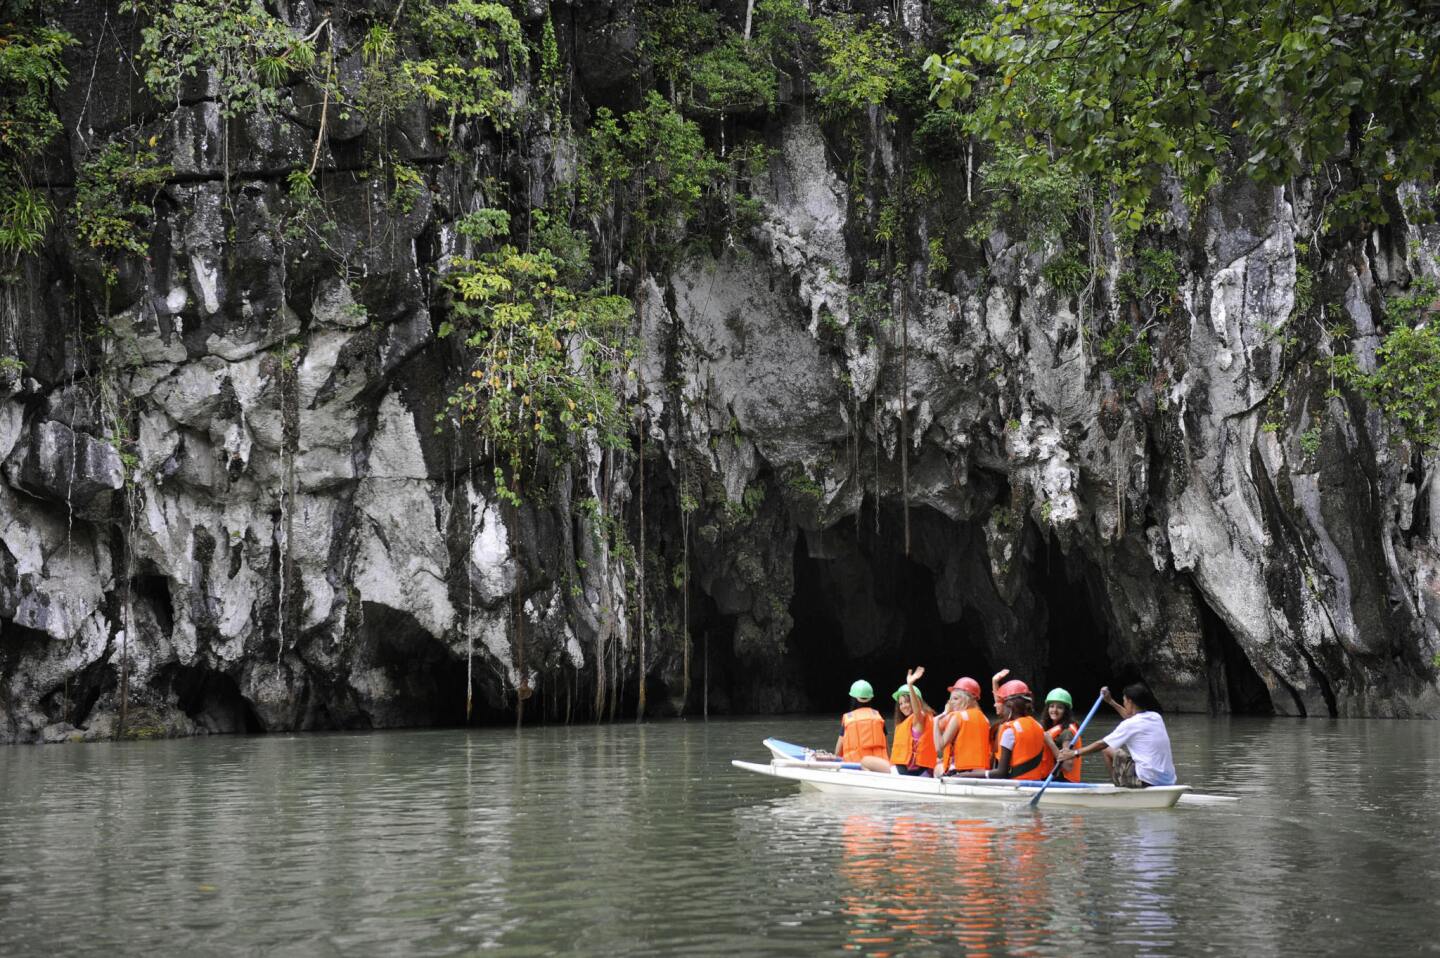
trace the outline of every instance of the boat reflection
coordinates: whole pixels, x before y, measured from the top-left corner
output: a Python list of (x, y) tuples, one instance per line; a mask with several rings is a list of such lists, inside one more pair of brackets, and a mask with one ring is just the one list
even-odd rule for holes
[[(1059, 849), (1080, 844), (1084, 826), (1082, 817), (1059, 821), (1034, 816), (942, 819), (903, 816), (891, 818), (881, 814), (853, 814), (844, 821), (842, 833), (841, 904), (847, 923), (846, 949), (881, 956), (906, 951), (917, 944), (958, 945), (966, 955), (1033, 955), (1061, 929), (1054, 905), (1067, 896), (1052, 875)], [(1063, 828), (1065, 843), (1050, 841)]]

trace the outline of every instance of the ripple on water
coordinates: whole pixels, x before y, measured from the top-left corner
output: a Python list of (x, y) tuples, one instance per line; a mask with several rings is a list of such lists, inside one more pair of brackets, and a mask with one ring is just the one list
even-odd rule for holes
[(1182, 778), (1245, 799), (1237, 806), (1135, 813), (999, 812), (954, 805), (913, 805), (810, 794), (729, 768), (731, 757), (760, 757), (764, 734), (820, 743), (834, 736), (830, 718), (558, 728), (225, 738), (195, 741), (0, 749), (0, 953), (106, 951), (467, 954), (495, 948), (506, 954), (980, 954), (1331, 952), (1383, 940), (1403, 953), (1431, 948), (1440, 932), (1440, 864), (1426, 851), (1440, 843), (1440, 778), (1433, 764), (1440, 738), (1435, 724), (1178, 719), (1171, 723)]

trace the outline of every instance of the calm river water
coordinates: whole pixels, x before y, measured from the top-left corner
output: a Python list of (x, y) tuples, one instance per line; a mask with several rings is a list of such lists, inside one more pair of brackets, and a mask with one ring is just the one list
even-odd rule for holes
[(1244, 796), (1238, 805), (1151, 812), (1021, 812), (821, 796), (730, 768), (732, 756), (765, 761), (762, 736), (833, 745), (837, 721), (829, 718), (662, 722), (630, 725), (215, 738), (167, 742), (0, 748), (0, 952), (7, 954), (466, 954), (492, 950), (509, 955), (936, 953), (985, 955), (1118, 954), (1259, 954), (1440, 952), (1440, 723), (1182, 718), (1170, 721), (1181, 780), (1208, 790)]

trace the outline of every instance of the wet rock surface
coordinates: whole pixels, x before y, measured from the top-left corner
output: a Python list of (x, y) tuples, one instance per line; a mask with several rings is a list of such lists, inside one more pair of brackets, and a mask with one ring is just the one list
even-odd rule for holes
[[(155, 255), (126, 265), (107, 296), (86, 257), (63, 244), (27, 264), (6, 304), (0, 351), (25, 365), (0, 383), (0, 741), (36, 741), (461, 722), (511, 720), (519, 704), (549, 719), (634, 711), (642, 683), (653, 713), (803, 710), (837, 705), (813, 675), (895, 667), (901, 654), (1013, 669), (1037, 685), (1143, 676), (1171, 708), (1385, 716), (1440, 715), (1440, 536), (1434, 459), (1401, 443), (1375, 411), (1309, 377), (1282, 385), (1282, 333), (1296, 306), (1297, 236), (1317, 215), (1285, 191), (1242, 187), (1217, 196), (1206, 217), (1165, 236), (1184, 266), (1154, 367), (1143, 381), (1121, 383), (1094, 343), (1094, 314), (1044, 280), (1049, 252), (994, 234), (985, 267), (933, 279), (914, 269), (879, 307), (847, 279), (867, 251), (823, 125), (798, 105), (775, 116), (761, 221), (740, 249), (687, 257), (663, 273), (634, 279), (644, 439), (627, 455), (588, 454), (560, 466), (555, 495), (515, 507), (495, 494), (483, 448), (433, 424), (467, 368), (455, 341), (439, 339), (434, 271), (457, 214), (436, 185), (403, 211), (372, 181), (346, 174), (346, 144), (377, 133), (353, 119), (332, 130), (319, 173), (336, 227), (322, 238), (286, 234), (290, 199), (278, 173), (309, 163), (314, 140), (302, 123), (220, 118), (204, 98), (166, 115), (163, 141), (176, 174), (158, 207)], [(1335, 254), (1324, 272), (1362, 333), (1387, 295), (1434, 258), (1435, 231), (1398, 223)], [(160, 121), (111, 91), (85, 103), (66, 97), (66, 126), (148, 130)], [(614, 81), (597, 46), (577, 61), (578, 80), (598, 96)], [(425, 124), (404, 121), (409, 159), (441, 156)], [(643, 569), (604, 532), (615, 521), (646, 546)], [(326, 249), (346, 251), (343, 276)]]

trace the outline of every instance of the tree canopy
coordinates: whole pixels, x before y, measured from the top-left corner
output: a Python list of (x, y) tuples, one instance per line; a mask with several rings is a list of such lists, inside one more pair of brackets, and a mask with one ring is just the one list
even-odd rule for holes
[(1440, 153), (1440, 4), (1432, 0), (1003, 0), (989, 20), (959, 37), (951, 52), (928, 61), (942, 107), (978, 98), (976, 131), (995, 141), (1024, 142), (1037, 163), (1055, 153), (1086, 172), (1103, 174), (1114, 187), (1121, 217), (1137, 221), (1165, 171), (1174, 171), (1188, 194), (1199, 198), (1230, 168), (1242, 169), (1257, 181), (1276, 183), (1334, 165), (1339, 185), (1328, 215), (1339, 220), (1385, 221), (1385, 184), (1431, 179)]

